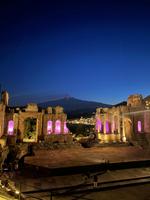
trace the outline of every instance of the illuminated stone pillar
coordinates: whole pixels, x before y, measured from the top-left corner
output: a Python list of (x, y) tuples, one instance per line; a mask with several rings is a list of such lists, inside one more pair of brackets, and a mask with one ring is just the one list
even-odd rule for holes
[(40, 120), (36, 119), (36, 134), (35, 141), (37, 142), (38, 141), (39, 129), (39, 121)]
[(104, 139), (103, 137), (104, 143), (105, 143), (109, 142), (107, 140), (107, 136), (106, 132), (107, 134), (107, 129), (106, 125), (107, 121), (107, 114), (104, 114)]
[(103, 131), (105, 135), (106, 133), (106, 114), (104, 114), (104, 121), (103, 130), (105, 131)]
[(99, 140), (102, 140), (101, 134), (102, 132), (102, 121), (100, 117), (100, 115), (96, 120), (96, 128), (97, 136)]
[(115, 124), (116, 124), (115, 121), (115, 117), (116, 116), (112, 115), (111, 120), (111, 139), (115, 144), (116, 140), (116, 135), (114, 134), (115, 132), (115, 127), (116, 129)]
[(117, 124), (118, 128), (118, 134), (120, 134), (121, 130), (121, 126), (120, 115), (118, 115), (118, 120), (117, 118), (118, 122)]
[(64, 121), (61, 121), (61, 134), (64, 134)]
[(112, 114), (111, 121), (111, 132), (113, 135), (115, 128), (115, 120), (114, 122), (115, 119), (113, 115)]
[[(121, 121), (122, 119), (120, 113), (118, 113), (117, 116), (117, 127), (116, 128), (118, 132), (117, 133), (117, 139), (120, 143), (122, 139), (122, 132), (124, 131), (121, 131)], [(123, 122), (122, 121), (122, 123), (123, 123)]]
[(55, 124), (56, 120), (52, 120), (52, 134), (55, 134)]
[(123, 128), (122, 133), (122, 138), (121, 138), (123, 142), (126, 142), (126, 138), (125, 134), (126, 136), (125, 129), (125, 120), (123, 115), (122, 120), (122, 124)]

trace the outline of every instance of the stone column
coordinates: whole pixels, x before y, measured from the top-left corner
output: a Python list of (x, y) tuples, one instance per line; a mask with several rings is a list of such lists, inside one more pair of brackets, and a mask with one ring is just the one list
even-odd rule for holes
[(103, 138), (105, 144), (106, 142), (107, 144), (107, 140), (106, 129), (106, 124), (107, 118), (107, 114), (104, 114), (104, 138), (103, 136), (104, 140)]
[(122, 124), (123, 128), (122, 133), (122, 138), (121, 138), (123, 142), (126, 142), (125, 129), (125, 120), (123, 115), (122, 118)]
[(118, 134), (120, 134), (121, 126), (120, 128), (121, 124), (120, 121), (120, 117), (119, 113), (117, 117), (118, 119)]
[(65, 120), (61, 121), (61, 134), (64, 134), (64, 121)]
[[(1, 127), (1, 136), (5, 134), (5, 122), (6, 124), (5, 119), (5, 112), (2, 112), (1, 115), (1, 124), (2, 122)], [(7, 131), (6, 132), (7, 134)]]
[[(96, 132), (97, 138), (100, 140), (102, 140), (102, 136), (101, 135), (102, 131), (100, 130), (99, 125), (98, 125), (97, 124), (97, 119), (101, 121), (101, 127), (102, 125), (102, 119), (100, 113), (99, 115), (96, 119), (96, 125), (97, 127), (98, 126), (98, 131), (97, 129)], [(96, 129), (96, 127), (95, 128)]]
[(114, 132), (114, 122), (115, 124), (114, 120), (114, 116), (112, 114), (111, 121), (111, 131), (112, 135)]
[(36, 118), (36, 139), (35, 137), (36, 143), (38, 141), (39, 129), (39, 120), (40, 119)]
[(111, 140), (114, 142), (116, 142), (116, 134), (114, 134), (115, 128), (115, 117), (112, 113), (111, 122)]
[(55, 134), (55, 124), (56, 120), (52, 120), (52, 134)]
[(103, 130), (105, 131), (103, 131), (105, 135), (106, 133), (106, 114), (104, 114), (104, 119)]
[(118, 139), (117, 139), (120, 143), (121, 139), (121, 134), (122, 136), (121, 129), (121, 116), (119, 112), (117, 115), (117, 127), (118, 131), (117, 136)]

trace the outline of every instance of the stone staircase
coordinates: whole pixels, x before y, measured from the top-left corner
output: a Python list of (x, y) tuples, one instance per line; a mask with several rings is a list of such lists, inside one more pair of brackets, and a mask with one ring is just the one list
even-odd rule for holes
[(146, 135), (147, 134), (142, 133), (141, 134), (137, 134), (136, 136), (136, 140), (137, 144), (144, 148), (146, 148), (150, 147), (150, 143)]

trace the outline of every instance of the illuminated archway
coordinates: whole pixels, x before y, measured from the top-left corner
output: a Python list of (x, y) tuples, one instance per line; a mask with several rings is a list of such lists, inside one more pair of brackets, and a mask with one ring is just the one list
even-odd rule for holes
[(137, 129), (138, 133), (141, 133), (142, 131), (142, 123), (143, 122), (139, 121), (137, 123)]
[(106, 133), (110, 133), (110, 126), (109, 121), (106, 121), (105, 124)]
[(25, 119), (24, 122), (24, 132), (23, 141), (26, 142), (33, 141), (35, 142), (37, 138), (37, 132), (38, 122), (37, 118), (29, 117)]
[(56, 134), (60, 134), (61, 132), (61, 121), (60, 120), (56, 120), (55, 125), (55, 132)]
[(52, 121), (50, 120), (48, 121), (47, 122), (47, 134), (51, 134), (52, 132)]
[(14, 129), (14, 121), (12, 120), (11, 119), (8, 123), (8, 135), (13, 135)]

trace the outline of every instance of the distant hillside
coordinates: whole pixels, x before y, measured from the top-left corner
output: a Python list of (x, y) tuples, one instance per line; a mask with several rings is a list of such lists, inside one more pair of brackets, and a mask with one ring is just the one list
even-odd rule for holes
[(127, 105), (127, 101), (123, 101), (119, 103), (114, 105), (115, 107), (120, 106), (126, 106)]
[(73, 117), (78, 117), (78, 115), (82, 116), (91, 114), (96, 111), (96, 108), (101, 107), (111, 107), (111, 105), (106, 104), (98, 102), (87, 101), (78, 99), (71, 97), (66, 97), (68, 98), (64, 98), (52, 101), (49, 101), (37, 104), (41, 107), (45, 108), (49, 106), (58, 106), (58, 105), (63, 107), (66, 113)]

